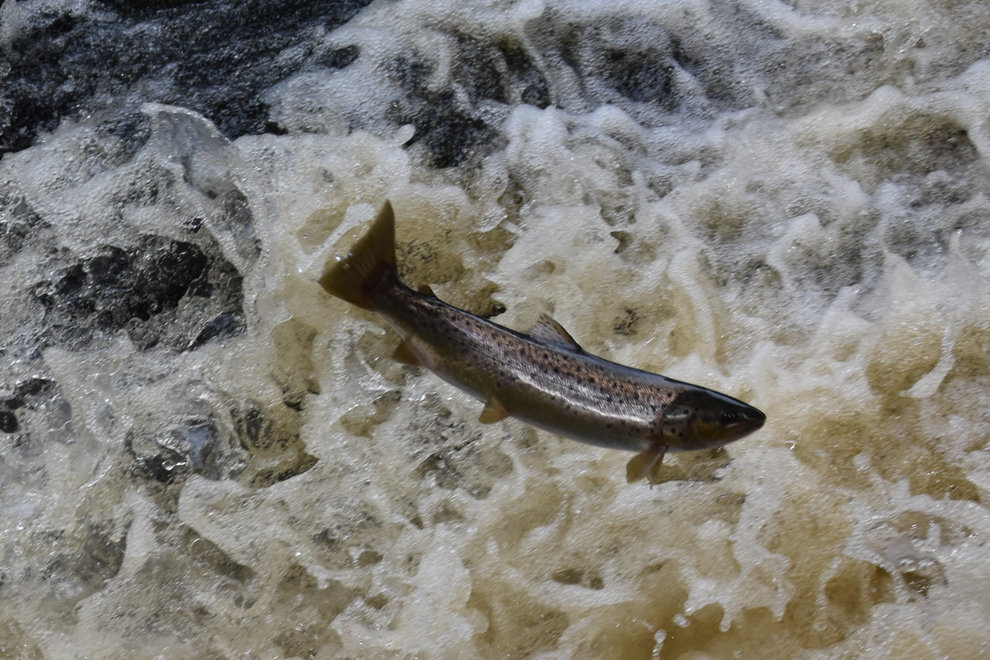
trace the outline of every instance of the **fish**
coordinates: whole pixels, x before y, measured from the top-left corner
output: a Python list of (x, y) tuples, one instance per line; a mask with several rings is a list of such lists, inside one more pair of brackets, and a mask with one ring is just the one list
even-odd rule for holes
[(486, 424), (498, 422), (510, 416), (553, 433), (595, 446), (636, 452), (625, 468), (629, 484), (645, 478), (652, 484), (658, 483), (658, 475), (665, 453), (720, 447), (760, 429), (766, 420), (764, 412), (742, 401), (710, 389), (606, 360), (585, 351), (559, 323), (544, 313), (527, 333), (516, 331), (441, 301), (427, 284), (413, 290), (399, 279), (395, 247), (395, 215), (390, 201), (385, 202), (368, 230), (356, 241), (350, 251), (329, 261), (319, 283), (327, 293), (383, 317), (403, 338), (392, 356), (401, 363), (424, 367), (485, 403), (479, 421)]

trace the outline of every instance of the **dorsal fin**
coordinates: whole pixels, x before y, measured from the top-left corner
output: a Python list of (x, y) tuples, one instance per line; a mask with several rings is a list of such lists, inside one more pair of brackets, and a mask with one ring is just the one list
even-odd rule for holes
[(422, 294), (431, 297), (436, 298), (438, 297), (432, 289), (429, 284), (422, 283), (417, 287), (417, 291)]
[(533, 339), (540, 341), (561, 344), (572, 350), (581, 351), (581, 347), (561, 325), (548, 315), (544, 313), (540, 315), (536, 323), (529, 330), (527, 334)]

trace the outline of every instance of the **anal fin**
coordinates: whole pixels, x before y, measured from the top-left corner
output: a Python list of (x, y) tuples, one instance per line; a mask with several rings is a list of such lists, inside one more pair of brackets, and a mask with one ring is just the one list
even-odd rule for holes
[(667, 450), (667, 445), (657, 444), (635, 455), (627, 464), (627, 483), (633, 483), (645, 477), (651, 485), (656, 484), (659, 471), (662, 464), (662, 460)]
[(412, 346), (413, 338), (409, 337), (402, 342), (396, 349), (393, 354), (393, 358), (400, 363), (415, 366), (422, 366), (422, 362)]
[(503, 404), (493, 397), (489, 397), (486, 402), (485, 406), (479, 418), (480, 422), (485, 424), (497, 422), (509, 416), (510, 414)]

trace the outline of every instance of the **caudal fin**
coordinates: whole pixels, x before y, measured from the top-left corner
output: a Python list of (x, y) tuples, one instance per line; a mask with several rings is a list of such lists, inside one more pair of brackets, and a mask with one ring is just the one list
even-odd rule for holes
[(375, 306), (372, 298), (375, 287), (386, 274), (396, 274), (396, 263), (394, 241), (394, 214), (390, 202), (386, 201), (368, 231), (355, 244), (345, 257), (337, 257), (335, 262), (329, 264), (320, 281), (321, 286), (329, 293), (346, 301), (366, 309), (371, 309)]

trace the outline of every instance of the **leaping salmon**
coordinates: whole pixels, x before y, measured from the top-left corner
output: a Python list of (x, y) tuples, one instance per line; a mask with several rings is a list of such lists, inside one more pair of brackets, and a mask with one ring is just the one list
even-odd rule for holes
[(638, 452), (627, 464), (626, 479), (631, 483), (645, 477), (655, 484), (665, 452), (713, 448), (737, 440), (763, 426), (765, 414), (751, 405), (712, 390), (605, 360), (585, 351), (556, 321), (544, 314), (525, 335), (442, 302), (426, 284), (415, 291), (400, 282), (396, 266), (394, 212), (387, 200), (367, 233), (357, 241), (348, 255), (330, 263), (320, 282), (325, 291), (357, 306), (379, 313), (404, 336), (393, 357), (405, 364), (423, 366), (486, 403), (479, 422), (494, 423), (510, 415), (543, 429), (593, 445)]

